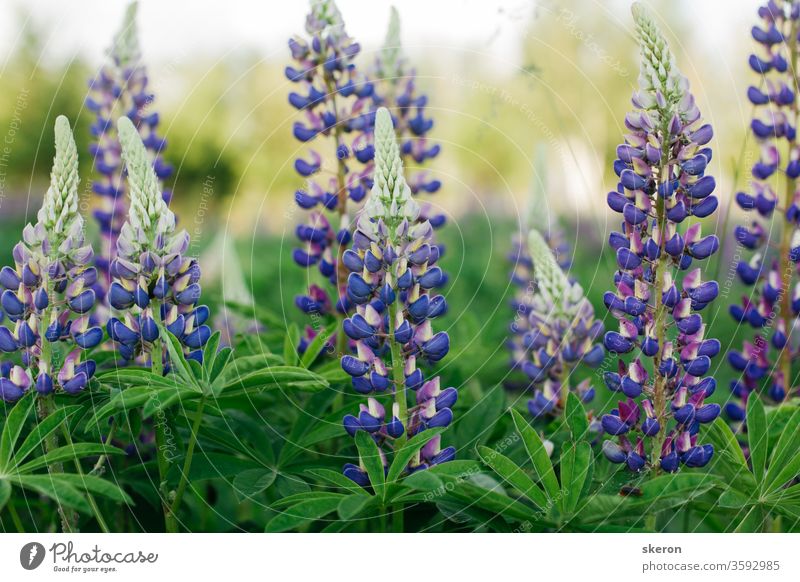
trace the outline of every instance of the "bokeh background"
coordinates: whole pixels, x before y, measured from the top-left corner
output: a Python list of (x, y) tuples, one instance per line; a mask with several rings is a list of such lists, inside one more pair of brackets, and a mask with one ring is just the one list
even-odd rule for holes
[[(450, 273), (448, 326), (455, 346), (447, 364), (454, 382), (500, 385), (505, 379), (504, 339), (510, 318), (507, 255), (533, 190), (542, 193), (535, 206), (538, 216), (562, 223), (574, 253), (572, 271), (609, 325), (600, 297), (611, 287), (614, 260), (603, 243), (617, 220), (605, 206), (605, 193), (615, 185), (612, 163), (639, 70), (628, 0), (371, 0), (338, 0), (350, 35), (362, 42), (361, 64), (370, 65), (383, 39), (391, 4), (399, 8), (405, 52), (418, 71), (420, 86), (429, 93), (429, 112), (436, 122), (431, 136), (444, 147), (430, 168), (445, 185), (433, 201), (451, 217), (441, 235), (448, 247), (443, 266)], [(306, 274), (290, 262), (294, 226), (301, 216), (293, 211), (293, 192), (302, 185), (291, 165), (303, 148), (290, 134), (297, 112), (288, 105), (289, 83), (282, 73), (289, 56), (286, 39), (303, 30), (306, 0), (251, 2), (241, 0), (177, 2), (139, 1), (139, 37), (168, 145), (166, 157), (175, 167), (173, 206), (193, 238), (193, 251), (203, 257), (204, 288), (230, 295), (249, 292), (261, 304), (288, 320), (303, 321), (292, 305)], [(91, 115), (84, 107), (88, 80), (100, 66), (127, 4), (122, 0), (82, 0), (70, 2), (4, 0), (0, 7), (0, 137), (11, 150), (0, 170), (0, 257), (5, 265), (23, 224), (34, 216), (47, 185), (52, 153), (52, 123), (58, 114), (66, 114), (75, 126), (85, 185), (90, 179), (88, 147)], [(712, 336), (723, 338), (723, 350), (737, 335), (725, 305), (740, 294), (729, 267), (736, 251), (728, 233), (738, 218), (735, 210), (726, 226), (727, 207), (737, 186), (744, 187), (755, 152), (746, 141), (751, 107), (744, 96), (753, 76), (747, 65), (756, 0), (649, 0), (649, 4), (671, 42), (679, 66), (691, 81), (701, 112), (716, 127), (711, 172), (717, 179), (722, 208), (704, 230), (715, 230), (727, 242), (711, 270), (718, 271), (723, 294), (709, 317)], [(717, 358), (720, 376), (728, 374), (723, 358)]]

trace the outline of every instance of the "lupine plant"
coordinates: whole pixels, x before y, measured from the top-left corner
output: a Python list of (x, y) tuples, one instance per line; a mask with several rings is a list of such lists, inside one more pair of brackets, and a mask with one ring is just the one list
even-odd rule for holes
[[(136, 21), (137, 3), (133, 1), (127, 8), (123, 22), (108, 51), (108, 62), (90, 82), (90, 95), (86, 101), (87, 108), (95, 113), (96, 119), (91, 128), (93, 140), (89, 149), (97, 176), (91, 187), (99, 200), (93, 214), (99, 226), (101, 237), (100, 251), (95, 260), (100, 275), (96, 289), (104, 303), (107, 290), (111, 282), (110, 265), (117, 256), (117, 240), (127, 215), (128, 204), (119, 137), (116, 130), (115, 121), (119, 116), (126, 116), (134, 123), (149, 153), (155, 173), (160, 181), (169, 178), (173, 168), (162, 159), (167, 140), (158, 135), (159, 114), (151, 109), (154, 96), (150, 92), (147, 71), (143, 64), (139, 45)], [(160, 188), (166, 202), (171, 198), (171, 190)], [(97, 315), (104, 322), (107, 316), (106, 310), (101, 310)]]
[[(314, 142), (318, 148), (295, 160), (295, 171), (306, 180), (306, 187), (296, 191), (295, 200), (300, 209), (309, 211), (307, 223), (297, 226), (296, 233), (301, 245), (292, 253), (296, 263), (305, 268), (317, 267), (322, 278), (321, 284), (311, 283), (306, 294), (297, 297), (295, 303), (304, 312), (316, 317), (334, 315), (341, 321), (350, 306), (346, 292), (347, 272), (341, 259), (351, 242), (351, 221), (358, 204), (362, 202), (370, 187), (373, 154), (372, 135), (373, 114), (370, 110), (370, 99), (374, 90), (372, 83), (357, 70), (354, 60), (360, 50), (360, 45), (347, 35), (341, 14), (333, 0), (311, 0), (311, 10), (306, 21), (307, 40), (296, 36), (288, 42), (294, 64), (286, 68), (286, 76), (299, 90), (289, 94), (289, 103), (302, 112), (304, 120), (295, 122), (293, 132), (296, 139), (304, 143)], [(299, 348), (303, 352), (309, 342), (320, 330), (317, 326), (308, 328)], [(340, 332), (337, 336), (338, 353), (346, 350), (346, 338)]]
[[(750, 68), (762, 77), (758, 86), (751, 86), (747, 93), (756, 113), (750, 128), (760, 147), (760, 157), (752, 167), (752, 182), (749, 192), (740, 192), (735, 196), (739, 207), (757, 216), (749, 224), (737, 226), (735, 232), (737, 242), (746, 249), (755, 251), (751, 258), (738, 262), (736, 270), (743, 283), (754, 288), (750, 294), (742, 297), (741, 304), (733, 304), (729, 310), (735, 320), (754, 329), (753, 341), (745, 341), (742, 350), (731, 350), (728, 354), (729, 363), (740, 376), (731, 382), (731, 390), (738, 401), (727, 402), (725, 411), (733, 421), (744, 421), (747, 400), (753, 392), (779, 404), (796, 392), (792, 361), (799, 354), (790, 339), (800, 309), (800, 286), (797, 263), (800, 258), (800, 240), (797, 228), (800, 217), (800, 199), (797, 192), (797, 179), (800, 174), (800, 154), (796, 134), (798, 43), (798, 23), (800, 19), (800, 6), (795, 2), (776, 0), (759, 8), (760, 23), (752, 28), (752, 36), (759, 48), (749, 59)], [(771, 234), (776, 226), (779, 233), (776, 242)]]
[(78, 156), (69, 123), (62, 115), (56, 119), (55, 132), (56, 153), (51, 174), (51, 183), (46, 193), (35, 225), (28, 224), (23, 231), (23, 239), (13, 249), (14, 267), (6, 266), (0, 272), (0, 284), (6, 289), (2, 293), (2, 305), (13, 327), (0, 326), (0, 350), (8, 354), (19, 354), (19, 362), (3, 364), (0, 382), (0, 394), (5, 402), (16, 402), (33, 386), (41, 397), (40, 413), (46, 417), (52, 408), (52, 396), (55, 390), (76, 394), (85, 388), (96, 367), (94, 361), (83, 358), (83, 351), (95, 347), (102, 339), (102, 329), (90, 325), (89, 314), (95, 304), (95, 293), (92, 287), (98, 274), (92, 265), (93, 247), (84, 240), (83, 221), (78, 211)]
[[(361, 404), (358, 416), (346, 415), (343, 426), (352, 437), (362, 430), (370, 434), (382, 449), (382, 454), (429, 428), (446, 427), (453, 418), (451, 409), (457, 398), (457, 390), (451, 387), (442, 389), (438, 375), (427, 379), (416, 362), (439, 362), (449, 352), (449, 338), (446, 332), (433, 333), (432, 320), (445, 311), (445, 299), (440, 295), (432, 295), (431, 290), (441, 282), (442, 272), (435, 264), (438, 254), (431, 244), (432, 227), (429, 222), (417, 223), (419, 209), (405, 180), (402, 163), (391, 116), (384, 107), (377, 111), (375, 127), (375, 166), (374, 183), (368, 200), (358, 219), (352, 248), (345, 252), (343, 260), (350, 272), (347, 285), (348, 298), (356, 307), (356, 313), (344, 322), (343, 330), (356, 344), (356, 355), (343, 355), (342, 367), (352, 378), (353, 389), (368, 396), (367, 404)], [(411, 472), (450, 460), (456, 454), (453, 447), (441, 449), (441, 436), (435, 435), (410, 461), (407, 470)], [(344, 474), (362, 487), (371, 484), (363, 463), (345, 465)], [(381, 401), (384, 395), (393, 397), (390, 412)], [(407, 401), (412, 394), (415, 401), (410, 408)], [(383, 463), (388, 469), (388, 458)]]
[[(572, 374), (577, 365), (582, 363), (592, 367), (599, 365), (604, 357), (603, 347), (597, 342), (603, 331), (603, 322), (594, 319), (594, 309), (584, 295), (580, 284), (569, 281), (556, 259), (550, 246), (536, 229), (530, 231), (527, 248), (533, 269), (532, 286), (525, 291), (529, 296), (515, 302), (518, 316), (512, 326), (516, 336), (510, 340), (513, 366), (522, 370), (536, 388), (532, 399), (528, 401), (528, 409), (533, 416), (559, 415), (566, 409), (567, 397), (574, 381)], [(590, 402), (596, 393), (588, 377), (573, 388), (583, 402)]]
[(625, 117), (625, 142), (618, 147), (614, 169), (620, 180), (616, 189), (607, 195), (608, 205), (623, 216), (622, 232), (612, 232), (608, 242), (615, 251), (619, 269), (614, 278), (616, 291), (605, 294), (604, 303), (619, 322), (619, 331), (608, 331), (604, 339), (607, 350), (613, 354), (635, 354), (627, 363), (620, 359), (617, 371), (604, 374), (608, 388), (625, 396), (617, 408), (601, 418), (603, 429), (619, 441), (605, 440), (602, 451), (613, 463), (625, 463), (631, 471), (676, 472), (682, 464), (688, 467), (703, 467), (713, 456), (713, 446), (699, 442), (700, 425), (714, 421), (721, 407), (703, 402), (715, 390), (715, 378), (706, 375), (721, 346), (718, 340), (705, 338), (705, 326), (700, 313), (719, 295), (719, 285), (714, 281), (703, 281), (701, 267), (692, 268), (694, 262), (706, 259), (719, 249), (719, 241), (715, 235), (702, 236), (700, 219), (712, 215), (719, 203), (713, 195), (715, 180), (704, 174), (712, 154), (707, 145), (713, 134), (711, 126), (704, 124), (686, 78), (680, 73), (664, 37), (642, 4), (636, 3), (632, 8), (641, 50), (639, 86), (632, 99), (635, 109)]

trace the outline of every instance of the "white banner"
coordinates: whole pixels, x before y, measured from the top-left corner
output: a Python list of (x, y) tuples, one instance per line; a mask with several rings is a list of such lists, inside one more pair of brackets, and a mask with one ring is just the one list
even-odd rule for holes
[(647, 580), (800, 580), (796, 545), (800, 538), (787, 534), (726, 535), (722, 534), (401, 534), (262, 534), (115, 534), (41, 535), (5, 534), (0, 543), (0, 572), (5, 580), (74, 580), (145, 581), (152, 580), (233, 582), (243, 580), (321, 580), (326, 582), (368, 580), (384, 582), (403, 581), (416, 578), (450, 580), (460, 577), (473, 580), (562, 580), (584, 575), (594, 581)]

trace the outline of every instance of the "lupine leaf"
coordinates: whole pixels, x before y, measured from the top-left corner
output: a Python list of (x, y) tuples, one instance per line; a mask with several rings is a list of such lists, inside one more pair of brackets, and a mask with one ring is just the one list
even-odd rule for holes
[(579, 398), (573, 392), (569, 392), (567, 399), (565, 414), (566, 422), (570, 430), (571, 436), (573, 441), (582, 440), (588, 432), (589, 428), (589, 423), (587, 418), (585, 409)]
[(184, 356), (182, 347), (177, 337), (164, 327), (162, 325), (161, 330), (162, 336), (166, 339), (165, 343), (168, 351), (172, 371), (186, 384), (186, 387), (190, 387), (200, 392), (202, 391), (197, 382), (195, 375), (192, 371)]
[(726, 478), (727, 483), (744, 492), (752, 491), (756, 488), (756, 484), (745, 460), (744, 456), (735, 436), (723, 419), (718, 418), (707, 427), (704, 434), (714, 447), (715, 453), (711, 462), (711, 467), (714, 472)]
[(478, 452), (480, 459), (511, 486), (518, 490), (539, 508), (544, 510), (548, 505), (548, 501), (545, 494), (522, 469), (511, 460), (497, 451), (483, 446), (478, 446)]
[(358, 494), (349, 495), (341, 499), (337, 509), (340, 518), (348, 521), (353, 519), (371, 507), (377, 505), (378, 501), (377, 497), (363, 493)]
[(221, 335), (219, 331), (215, 331), (211, 336), (207, 342), (203, 350), (203, 366), (206, 378), (211, 382), (211, 372), (213, 369), (218, 353)]
[(246, 470), (236, 475), (233, 481), (233, 488), (238, 497), (245, 499), (253, 497), (268, 489), (275, 481), (277, 474), (274, 469), (264, 469), (259, 468)]
[(415, 435), (410, 439), (395, 453), (394, 458), (389, 468), (386, 480), (390, 484), (396, 482), (398, 478), (411, 460), (418, 451), (434, 437), (442, 433), (445, 428), (433, 428), (421, 432)]
[(767, 497), (779, 501), (784, 493), (783, 485), (792, 480), (800, 474), (800, 451), (795, 450), (796, 455), (782, 465), (776, 466), (776, 470), (773, 476), (773, 480), (771, 485), (768, 477), (768, 482), (764, 484), (762, 491), (772, 493)]
[(119, 368), (95, 375), (95, 379), (101, 383), (113, 385), (117, 387), (128, 386), (144, 386), (156, 388), (167, 387), (173, 387), (178, 385), (175, 378), (165, 377), (154, 373), (147, 369), (135, 368)]
[(314, 391), (323, 390), (329, 386), (328, 382), (322, 377), (312, 371), (293, 366), (274, 366), (253, 372), (229, 382), (223, 389), (223, 393), (231, 389), (242, 388), (259, 388), (263, 390), (287, 387), (294, 387), (305, 390)]
[(48, 436), (54, 431), (69, 417), (82, 408), (79, 406), (70, 406), (57, 409), (41, 422), (37, 424), (13, 454), (14, 464), (18, 464), (24, 460)]
[(549, 498), (554, 501), (558, 498), (560, 489), (550, 460), (539, 435), (517, 411), (512, 409), (511, 412), (515, 426), (522, 438), (526, 450), (532, 463), (535, 472)]
[(364, 490), (346, 477), (340, 472), (324, 468), (317, 468), (315, 469), (310, 469), (304, 472), (307, 474), (327, 482), (330, 485), (337, 487), (355, 494), (363, 494)]
[(93, 475), (86, 475), (61, 473), (56, 475), (58, 480), (68, 483), (79, 490), (83, 490), (106, 497), (114, 501), (130, 505), (134, 505), (133, 499), (119, 487), (113, 483), (109, 481)]
[(60, 478), (58, 474), (54, 475), (15, 475), (8, 478), (14, 483), (22, 487), (44, 495), (53, 499), (61, 505), (73, 508), (84, 513), (90, 513), (91, 509), (84, 496), (72, 485)]
[(124, 454), (124, 451), (118, 448), (95, 443), (77, 443), (59, 447), (16, 468), (16, 472), (23, 474), (28, 473), (55, 463), (76, 460), (90, 456), (117, 454)]
[(20, 434), (33, 406), (34, 400), (33, 396), (23, 397), (23, 398), (14, 405), (8, 415), (0, 437), (0, 467), (4, 470), (8, 469), (11, 463), (12, 453)]
[(143, 405), (147, 400), (153, 396), (153, 390), (148, 387), (133, 387), (121, 391), (112, 396), (109, 402), (97, 409), (93, 415), (86, 422), (86, 430), (90, 431), (98, 428), (102, 430), (106, 425), (105, 422), (112, 414), (119, 410), (128, 411)]
[(10, 498), (12, 489), (11, 484), (6, 480), (0, 478), (0, 512), (5, 506)]
[(324, 329), (319, 331), (312, 341), (309, 343), (300, 360), (300, 364), (302, 367), (309, 368), (325, 348), (328, 342), (336, 331), (338, 326), (338, 322), (335, 322)]
[(762, 490), (767, 492), (780, 487), (794, 475), (789, 474), (789, 478), (784, 476), (787, 472), (791, 473), (792, 468), (787, 471), (787, 466), (791, 465), (794, 456), (795, 460), (800, 448), (800, 408), (794, 411), (782, 431), (779, 439), (773, 450), (766, 475), (765, 482)]
[(296, 324), (292, 323), (288, 328), (284, 341), (283, 353), (285, 366), (297, 366), (300, 362), (298, 351), (298, 346), (300, 338), (300, 333)]
[(356, 432), (355, 441), (361, 461), (365, 467), (375, 494), (375, 495), (384, 500), (385, 490), (385, 477), (383, 461), (377, 445), (371, 436), (366, 431), (360, 430)]
[(585, 442), (566, 444), (562, 450), (560, 466), (561, 476), (561, 506), (564, 513), (572, 513), (577, 506), (587, 478), (591, 462), (591, 446)]
[(314, 498), (304, 500), (284, 509), (267, 524), (265, 531), (271, 533), (283, 532), (300, 526), (306, 523), (320, 519), (337, 509), (344, 495), (336, 493), (324, 493), (316, 492)]
[(222, 382), (218, 382), (218, 379), (224, 378), (224, 374), (228, 365), (232, 361), (233, 351), (231, 347), (223, 347), (218, 353), (214, 361), (214, 365), (209, 374), (209, 380), (212, 384), (212, 390), (216, 395), (224, 385)]
[(759, 398), (748, 398), (747, 407), (748, 443), (753, 474), (757, 483), (763, 486), (768, 447), (768, 436), (765, 410)]

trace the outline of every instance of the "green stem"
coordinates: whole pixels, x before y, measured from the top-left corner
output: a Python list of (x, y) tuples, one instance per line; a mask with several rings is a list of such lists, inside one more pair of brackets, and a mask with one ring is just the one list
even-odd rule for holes
[[(104, 467), (105, 462), (107, 461), (108, 455), (101, 455), (93, 467), (89, 474), (95, 476), (99, 476), (103, 473)], [(112, 416), (112, 420), (107, 437), (105, 442), (110, 444), (114, 436), (115, 431), (117, 426), (114, 418)]]
[(26, 533), (26, 532), (19, 515), (13, 503), (8, 503), (7, 507), (8, 507), (12, 520), (18, 533)]
[(192, 463), (194, 451), (197, 441), (202, 418), (203, 411), (205, 406), (205, 396), (200, 401), (193, 420), (189, 442), (182, 470), (182, 473), (175, 497), (170, 508), (170, 515), (175, 519), (189, 480), (188, 477)]
[[(109, 533), (108, 527), (98, 506), (94, 497), (91, 492), (87, 491), (87, 499), (91, 509), (100, 529), (104, 533)], [(72, 438), (66, 425), (62, 423), (62, 431), (65, 441), (68, 445), (72, 446)], [(84, 474), (79, 460), (76, 456), (73, 460), (77, 472), (82, 478)]]
[(396, 533), (404, 533), (404, 504), (401, 502), (397, 502), (393, 507), (393, 531)]
[[(170, 512), (167, 478), (169, 467), (169, 460), (166, 455), (167, 443), (165, 428), (167, 420), (165, 411), (161, 411), (163, 417), (156, 419), (155, 425), (157, 456), (157, 465), (159, 477), (159, 483), (158, 490), (161, 501), (166, 530), (171, 533), (177, 532), (177, 525)], [(160, 338), (153, 343), (151, 353), (151, 371), (158, 376), (163, 375), (163, 340)], [(153, 300), (152, 307), (153, 312), (158, 317), (160, 313), (160, 303)]]
[(645, 516), (645, 527), (647, 530), (655, 532), (657, 527), (657, 521), (655, 513), (650, 513)]
[[(75, 525), (77, 517), (74, 511), (63, 506), (59, 502), (58, 511), (61, 522), (62, 532), (67, 533), (75, 533), (77, 529)], [(47, 395), (38, 397), (37, 402), (38, 416), (40, 421), (44, 420), (55, 411), (55, 406), (53, 393)], [(45, 438), (45, 451), (48, 453), (58, 448), (58, 436), (54, 433), (52, 433)], [(63, 472), (63, 463), (57, 463), (47, 464), (48, 473), (52, 476)], [(48, 367), (50, 358), (49, 343), (43, 338), (42, 357), (42, 361), (47, 362)]]
[[(667, 309), (663, 302), (663, 295), (664, 279), (670, 256), (664, 251), (666, 218), (665, 202), (663, 197), (659, 196), (656, 205), (657, 219), (661, 236), (660, 244), (661, 250), (657, 261), (654, 282), (654, 307), (655, 311), (654, 324), (658, 345), (658, 350), (654, 358), (653, 371), (655, 377), (653, 397), (653, 404), (660, 428), (654, 440), (651, 455), (651, 461), (654, 465), (653, 475), (657, 476), (660, 471), (660, 460), (661, 450), (666, 436), (667, 414), (667, 380), (659, 372), (663, 356), (663, 351), (666, 338), (666, 319)], [(668, 141), (666, 138), (662, 153), (662, 165), (660, 169), (660, 183), (666, 183), (670, 180), (672, 168), (670, 161), (671, 154)], [(648, 519), (655, 521), (655, 515), (648, 515)], [(668, 135), (668, 130), (664, 130), (664, 136)]]
[(394, 338), (395, 324), (398, 311), (397, 305), (399, 300), (397, 299), (389, 306), (389, 319), (388, 340), (390, 344), (392, 363), (392, 369), (394, 384), (395, 401), (398, 405), (399, 411), (399, 419), (405, 429), (402, 435), (395, 440), (395, 447), (397, 448), (401, 446), (406, 442), (408, 425), (408, 410), (404, 371), (404, 361), (402, 351), (402, 346), (397, 343)]

